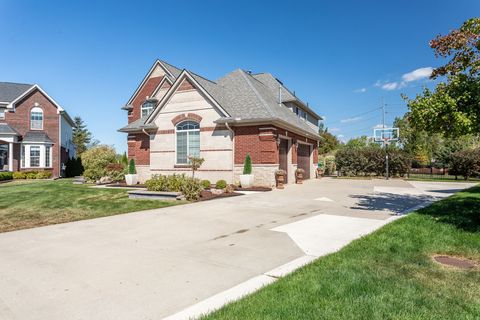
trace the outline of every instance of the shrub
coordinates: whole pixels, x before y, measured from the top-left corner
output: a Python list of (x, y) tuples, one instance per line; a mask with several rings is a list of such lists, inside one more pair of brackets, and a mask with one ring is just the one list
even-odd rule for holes
[(26, 179), (36, 179), (37, 177), (37, 173), (39, 172), (33, 171), (27, 171), (29, 172), (25, 172), (26, 176)]
[(104, 145), (100, 145), (87, 150), (82, 153), (82, 162), (85, 169), (84, 173), (84, 177), (89, 181), (96, 181), (102, 177), (106, 176), (107, 172), (106, 168), (110, 163), (114, 163), (116, 160), (116, 155), (115, 151), (112, 147)]
[(66, 167), (65, 171), (65, 175), (66, 177), (70, 177), (79, 176), (83, 174), (84, 169), (83, 167), (81, 158), (77, 157), (78, 158), (70, 158), (66, 161), (65, 165)]
[(203, 158), (195, 156), (190, 156), (188, 157), (192, 172), (192, 177), (196, 176), (195, 175), (195, 171), (197, 171), (201, 166), (205, 160)]
[(203, 180), (202, 179), (201, 184), (204, 189), (209, 189), (211, 186), (211, 182), (208, 180)]
[(480, 176), (480, 148), (471, 150), (469, 149), (460, 151), (453, 153), (450, 157), (450, 164), (449, 173), (456, 176), (461, 174), (467, 181), (471, 176)]
[(247, 154), (244, 163), (243, 174), (247, 175), (252, 173), (252, 167), (251, 158), (249, 154)]
[(26, 179), (26, 175), (25, 172), (17, 171), (19, 172), (14, 172), (13, 175), (13, 179)]
[(106, 168), (107, 176), (112, 179), (112, 181), (116, 182), (124, 180), (124, 172), (125, 170), (123, 165), (119, 163), (112, 163), (108, 165), (107, 166)]
[(135, 161), (134, 159), (130, 159), (129, 165), (128, 168), (128, 173), (130, 174), (134, 174), (138, 173), (136, 171)]
[(192, 177), (186, 177), (183, 173), (182, 175), (174, 174), (169, 176), (157, 175), (152, 176), (152, 178), (146, 181), (147, 190), (152, 191), (163, 191), (180, 192), (184, 195), (186, 199), (190, 201), (197, 200), (203, 188), (200, 180)]
[(336, 171), (336, 167), (335, 156), (331, 155), (332, 156), (325, 156), (324, 161), (324, 167), (325, 165), (324, 171), (325, 169), (324, 174), (327, 175), (332, 175)]
[(38, 179), (47, 179), (51, 178), (52, 174), (50, 171), (40, 171), (36, 173), (35, 178)]
[(216, 183), (215, 188), (218, 189), (225, 189), (227, 185), (227, 182), (224, 180), (218, 180)]
[(13, 173), (11, 172), (0, 172), (0, 181), (12, 180), (13, 178)]

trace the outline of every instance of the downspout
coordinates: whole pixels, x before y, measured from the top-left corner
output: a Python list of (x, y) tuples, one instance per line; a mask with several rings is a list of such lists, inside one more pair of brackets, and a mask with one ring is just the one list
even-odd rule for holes
[(235, 167), (235, 138), (234, 140), (235, 134), (233, 130), (228, 123), (229, 122), (225, 122), (225, 124), (227, 128), (232, 134), (232, 183), (235, 183), (235, 171), (234, 173)]
[[(59, 173), (59, 177), (62, 177), (62, 155), (61, 151), (62, 139), (62, 118), (61, 111), (59, 111), (59, 132), (58, 155)], [(53, 163), (53, 156), (51, 160)], [(44, 149), (45, 151), (45, 146)]]

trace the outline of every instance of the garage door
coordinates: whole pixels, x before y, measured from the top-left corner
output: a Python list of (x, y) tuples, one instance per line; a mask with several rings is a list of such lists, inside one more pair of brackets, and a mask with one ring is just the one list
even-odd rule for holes
[(297, 152), (298, 168), (302, 168), (305, 172), (304, 179), (309, 179), (310, 177), (310, 145), (302, 144), (298, 144)]

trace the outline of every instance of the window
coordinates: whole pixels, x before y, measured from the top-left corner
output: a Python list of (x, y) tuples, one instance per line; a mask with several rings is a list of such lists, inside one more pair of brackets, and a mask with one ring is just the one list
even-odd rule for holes
[(43, 111), (41, 108), (37, 107), (36, 107), (32, 109), (30, 113), (30, 128), (34, 130), (42, 130), (43, 128)]
[(188, 164), (188, 156), (200, 156), (200, 133), (199, 124), (193, 121), (183, 121), (176, 126), (176, 160), (177, 164)]
[(5, 119), (5, 109), (1, 108), (0, 109), (0, 119)]
[(40, 146), (30, 146), (30, 167), (39, 167), (40, 165)]
[(146, 117), (146, 116), (150, 115), (154, 108), (156, 104), (156, 100), (147, 100), (146, 103), (145, 101), (141, 107), (141, 115), (142, 117)]
[(49, 146), (45, 146), (45, 167), (51, 167), (50, 160), (50, 153), (51, 147)]
[(24, 168), (25, 166), (25, 147), (26, 146), (22, 145), (21, 150), (21, 167)]

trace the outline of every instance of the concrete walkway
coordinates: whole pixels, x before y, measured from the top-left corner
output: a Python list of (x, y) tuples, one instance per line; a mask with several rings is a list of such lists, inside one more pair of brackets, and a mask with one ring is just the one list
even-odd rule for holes
[(217, 307), (246, 293), (251, 292), (317, 257), (337, 250), (355, 238), (372, 231), (391, 220), (393, 214), (404, 212), (411, 208), (450, 194), (469, 184), (429, 184), (376, 180), (367, 181), (323, 179), (290, 186), (281, 190), (90, 220), (0, 234), (0, 319), (160, 319), (169, 315), (171, 319), (186, 319)]

